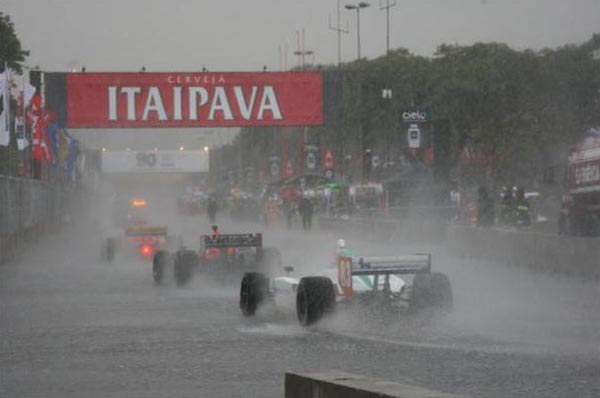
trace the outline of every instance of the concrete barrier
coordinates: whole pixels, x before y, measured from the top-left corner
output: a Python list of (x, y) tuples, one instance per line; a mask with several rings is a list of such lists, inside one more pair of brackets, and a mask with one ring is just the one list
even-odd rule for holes
[(334, 232), (341, 233), (347, 236), (364, 237), (370, 237), (375, 236), (379, 239), (386, 241), (400, 241), (410, 243), (428, 242), (431, 243), (442, 243), (445, 239), (447, 224), (432, 220), (423, 219), (419, 220), (413, 219), (405, 219), (401, 220), (390, 218), (351, 218), (347, 219), (320, 217), (318, 223), (321, 229)]
[(466, 257), (472, 260), (487, 260), (492, 259), (496, 262), (512, 266), (527, 268), (534, 270), (578, 276), (587, 278), (600, 279), (600, 239), (594, 238), (584, 238), (542, 234), (521, 231), (494, 229), (484, 229), (462, 226), (454, 226), (449, 229), (447, 236), (448, 247), (459, 256)]
[(326, 370), (328, 371), (288, 372), (285, 376), (285, 398), (411, 398), (459, 398), (465, 396), (439, 392), (407, 384), (377, 380), (336, 370)]
[(486, 229), (422, 220), (374, 219), (376, 220), (350, 219), (346, 220), (326, 219), (320, 225), (325, 229), (334, 230), (359, 236), (376, 236), (381, 239), (393, 242), (442, 244), (458, 257), (466, 258), (476, 261), (492, 260), (497, 263), (540, 271), (600, 279), (600, 239), (563, 236), (496, 228)]

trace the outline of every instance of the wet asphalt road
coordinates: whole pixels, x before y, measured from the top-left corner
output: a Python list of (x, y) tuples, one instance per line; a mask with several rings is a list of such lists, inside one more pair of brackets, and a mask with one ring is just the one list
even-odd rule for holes
[[(254, 319), (244, 319), (237, 309), (238, 286), (197, 279), (187, 288), (153, 287), (150, 265), (134, 256), (120, 256), (113, 265), (99, 262), (99, 235), (71, 232), (48, 238), (14, 263), (0, 265), (0, 397), (146, 397), (283, 397), (283, 377), (286, 370), (334, 368), (476, 397), (600, 397), (600, 290), (597, 284), (483, 264), (469, 264), (444, 259), (444, 248), (434, 248), (437, 268), (449, 274), (455, 291), (455, 311), (444, 318), (380, 321), (363, 314), (339, 314), (308, 330), (297, 326), (293, 317), (267, 308)], [(307, 236), (299, 231), (267, 230), (264, 242), (280, 247), (286, 261), (302, 273), (330, 260), (337, 237), (323, 232)], [(422, 251), (428, 246), (404, 248), (384, 242), (361, 242), (365, 251), (389, 254), (401, 250)], [(189, 245), (205, 226), (201, 218), (185, 221), (180, 227)], [(223, 232), (232, 232), (235, 227), (225, 222)], [(238, 227), (250, 232), (254, 227), (246, 225)]]

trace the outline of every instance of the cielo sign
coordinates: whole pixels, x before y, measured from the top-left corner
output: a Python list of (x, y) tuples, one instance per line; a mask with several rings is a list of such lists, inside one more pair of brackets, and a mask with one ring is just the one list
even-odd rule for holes
[(72, 128), (175, 127), (322, 125), (323, 120), (322, 75), (317, 72), (298, 72), (244, 73), (238, 72), (204, 73), (68, 73), (66, 77), (67, 125)]
[(402, 121), (406, 123), (420, 123), (427, 122), (431, 121), (431, 110), (426, 108), (427, 109), (410, 109), (402, 111)]

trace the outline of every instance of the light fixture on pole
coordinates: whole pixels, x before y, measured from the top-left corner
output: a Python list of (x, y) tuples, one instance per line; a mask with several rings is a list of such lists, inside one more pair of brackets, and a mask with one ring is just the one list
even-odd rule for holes
[(387, 0), (380, 0), (380, 7), (379, 5), (380, 10), (385, 10), (386, 12), (386, 54), (389, 54), (390, 50), (390, 25), (389, 12), (390, 8), (391, 8), (397, 5), (396, 1), (394, 0), (393, 1)]
[(305, 31), (306, 30), (302, 29), (302, 39), (300, 42), (300, 33), (301, 32), (297, 31), (297, 50), (293, 54), (298, 56), (298, 63), (302, 71), (305, 67), (305, 56), (309, 55), (313, 55), (312, 62), (314, 65), (314, 52), (311, 50), (305, 50)]
[[(392, 94), (392, 89), (390, 88), (385, 88), (383, 89), (382, 90), (382, 99), (386, 102), (388, 103), (388, 112), (392, 113), (391, 112), (392, 108), (391, 106)], [(390, 155), (391, 141), (391, 136), (390, 132), (387, 132), (386, 137), (387, 141), (386, 146), (386, 157), (384, 167), (385, 167), (389, 166), (391, 159)], [(389, 113), (388, 116), (389, 118)]]
[(360, 2), (357, 4), (348, 4), (344, 6), (348, 10), (356, 10), (357, 14), (357, 47), (358, 59), (362, 58), (361, 57), (360, 35), (360, 9), (365, 8), (370, 6), (370, 4), (366, 2)]

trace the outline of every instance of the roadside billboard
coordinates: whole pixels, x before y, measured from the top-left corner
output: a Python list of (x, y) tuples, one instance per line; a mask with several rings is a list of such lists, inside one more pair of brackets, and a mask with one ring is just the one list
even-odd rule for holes
[(318, 72), (268, 72), (256, 73), (226, 72), (174, 73), (67, 73), (64, 79), (66, 102), (66, 125), (71, 128), (136, 128), (209, 127), (323, 125), (323, 87), (322, 74)]
[(193, 173), (208, 172), (209, 158), (209, 154), (204, 151), (182, 151), (172, 150), (150, 151), (121, 151), (111, 150), (102, 152), (102, 167), (101, 169), (103, 173)]

